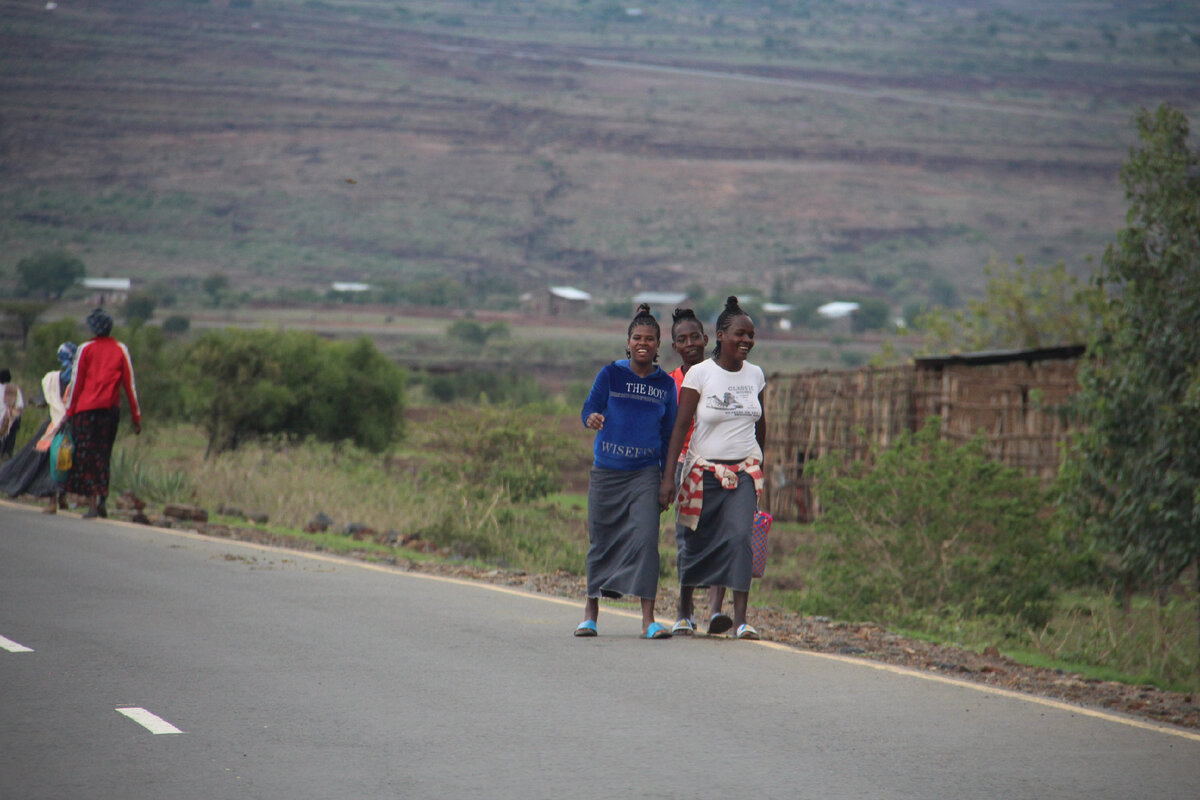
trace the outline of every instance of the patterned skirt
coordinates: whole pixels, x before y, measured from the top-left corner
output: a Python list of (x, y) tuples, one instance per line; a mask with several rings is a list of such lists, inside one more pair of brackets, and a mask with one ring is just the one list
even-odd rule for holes
[(70, 418), (72, 435), (74, 440), (73, 464), (64, 490), (77, 495), (107, 497), (110, 474), (110, 460), (120, 417), (120, 409), (118, 407), (81, 412)]

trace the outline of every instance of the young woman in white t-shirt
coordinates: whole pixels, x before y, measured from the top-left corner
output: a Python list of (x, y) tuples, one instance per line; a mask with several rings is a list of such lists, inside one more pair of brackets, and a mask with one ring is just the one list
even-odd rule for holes
[[(759, 639), (758, 633), (746, 620), (752, 568), (751, 535), (758, 499), (762, 489), (762, 464), (766, 425), (763, 410), (764, 375), (762, 369), (746, 360), (754, 345), (755, 329), (753, 321), (741, 308), (736, 297), (730, 296), (717, 321), (714, 357), (688, 369), (680, 390), (678, 413), (667, 456), (668, 465), (680, 456), (689, 426), (694, 426), (680, 481), (668, 470), (660, 486), (660, 504), (679, 499), (679, 519), (687, 545), (680, 551), (680, 619), (692, 615), (694, 589), (698, 586), (725, 587), (733, 591), (735, 636), (746, 639)], [(710, 619), (710, 633), (724, 632), (712, 624)]]

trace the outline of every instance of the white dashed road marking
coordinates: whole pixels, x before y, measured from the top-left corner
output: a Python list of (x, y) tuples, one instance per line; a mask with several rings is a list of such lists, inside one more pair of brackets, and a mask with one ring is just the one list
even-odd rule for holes
[(177, 734), (184, 732), (166, 721), (143, 708), (138, 707), (116, 708), (115, 710), (138, 723), (154, 734)]
[(32, 648), (29, 648), (2, 636), (0, 636), (0, 649), (3, 649), (13, 653), (34, 652)]

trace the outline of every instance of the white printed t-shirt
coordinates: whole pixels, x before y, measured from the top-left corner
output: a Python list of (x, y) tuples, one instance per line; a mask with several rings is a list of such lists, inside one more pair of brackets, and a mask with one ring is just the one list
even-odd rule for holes
[(694, 430), (688, 452), (689, 458), (700, 457), (711, 460), (739, 460), (752, 456), (763, 457), (755, 435), (756, 423), (763, 413), (758, 397), (766, 385), (762, 368), (745, 361), (738, 372), (728, 372), (710, 358), (690, 368), (684, 377), (682, 388), (696, 390), (700, 396), (696, 414)]

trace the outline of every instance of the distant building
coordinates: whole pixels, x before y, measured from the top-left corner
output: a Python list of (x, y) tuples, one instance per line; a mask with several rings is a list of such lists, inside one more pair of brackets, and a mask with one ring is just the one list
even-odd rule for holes
[(794, 307), (790, 304), (765, 302), (761, 307), (765, 326), (771, 328), (782, 331), (790, 331), (792, 327), (792, 322), (789, 316)]
[(131, 278), (83, 278), (79, 282), (90, 294), (90, 301), (98, 306), (122, 304), (126, 301), (131, 290)]
[(860, 309), (860, 304), (856, 302), (844, 301), (833, 301), (816, 308), (817, 313), (821, 318), (831, 321), (831, 329), (838, 334), (850, 334), (853, 329), (853, 317)]
[(331, 285), (333, 291), (337, 292), (352, 293), (360, 293), (370, 291), (372, 287), (368, 284), (364, 283), (344, 282), (333, 282)]
[(833, 320), (845, 318), (851, 316), (860, 309), (860, 304), (856, 302), (840, 301), (834, 301), (825, 304), (817, 308), (817, 312), (821, 317)]
[(591, 300), (591, 295), (584, 291), (571, 287), (557, 286), (548, 288), (540, 292), (532, 293), (521, 298), (525, 305), (532, 313), (545, 316), (561, 316), (580, 312), (586, 309)]
[(674, 309), (685, 305), (689, 297), (686, 293), (646, 291), (636, 295), (632, 298), (633, 312), (640, 304), (645, 303), (651, 306), (652, 313), (664, 319), (669, 320)]

